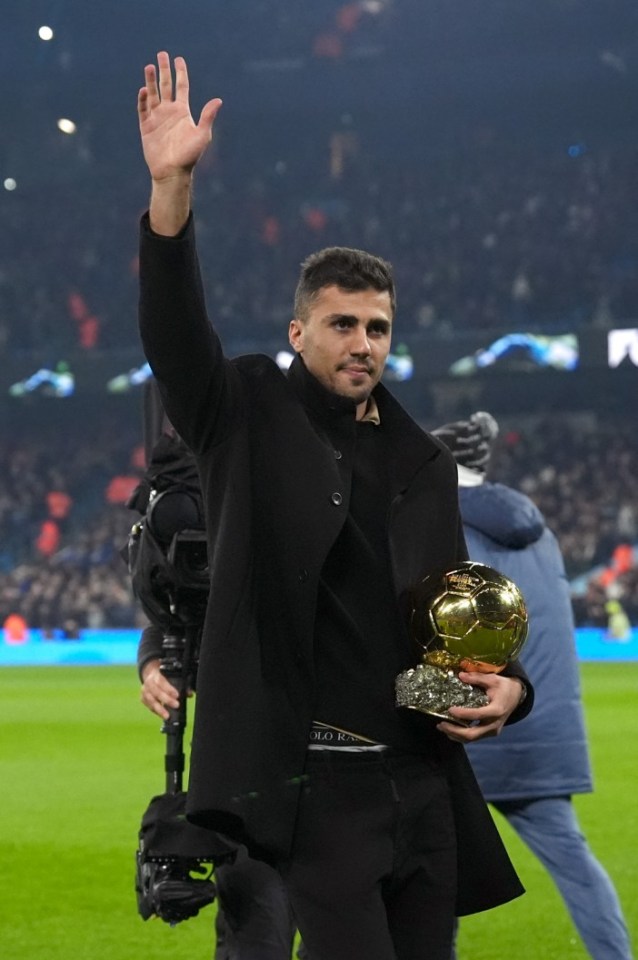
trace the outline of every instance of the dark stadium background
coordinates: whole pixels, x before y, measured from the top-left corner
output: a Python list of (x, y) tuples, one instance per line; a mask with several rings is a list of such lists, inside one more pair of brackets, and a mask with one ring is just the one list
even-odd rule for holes
[[(225, 99), (213, 149), (197, 179), (196, 214), (209, 304), (230, 353), (285, 350), (291, 294), (299, 262), (312, 250), (337, 242), (366, 247), (394, 261), (400, 302), (389, 385), (426, 428), (488, 408), (502, 423), (493, 477), (522, 487), (538, 502), (561, 541), (573, 590), (583, 658), (635, 659), (638, 643), (622, 616), (638, 625), (638, 442), (635, 425), (638, 378), (638, 243), (635, 226), (638, 108), (638, 8), (627, 0), (414, 0), (173, 2), (52, 0), (14, 5), (2, 17), (0, 72), (3, 92), (0, 161), (0, 619), (21, 615), (31, 630), (29, 644), (0, 643), (0, 663), (129, 659), (142, 619), (132, 600), (119, 550), (134, 517), (121, 502), (142, 471), (142, 387), (133, 383), (144, 362), (136, 334), (136, 232), (149, 192), (136, 129), (135, 99), (144, 66), (160, 48), (188, 58), (194, 109), (215, 94)], [(126, 646), (93, 645), (94, 631), (127, 629)], [(484, 368), (477, 359), (497, 343), (503, 352)], [(40, 26), (52, 28), (52, 40), (39, 39)], [(60, 130), (59, 120), (72, 121), (74, 132)]]

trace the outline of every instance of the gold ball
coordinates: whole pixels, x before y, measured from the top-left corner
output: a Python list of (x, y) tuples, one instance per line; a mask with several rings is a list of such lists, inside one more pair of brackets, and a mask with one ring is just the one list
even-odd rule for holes
[(514, 582), (493, 568), (481, 563), (467, 561), (458, 564), (454, 569), (435, 573), (421, 580), (412, 591), (410, 629), (413, 640), (424, 650), (424, 661), (443, 667), (497, 671), (519, 655), (527, 636), (528, 616), (522, 593)]

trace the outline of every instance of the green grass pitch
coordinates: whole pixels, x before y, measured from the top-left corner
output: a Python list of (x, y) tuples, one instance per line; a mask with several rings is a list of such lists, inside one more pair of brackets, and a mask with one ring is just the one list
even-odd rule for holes
[[(172, 928), (158, 920), (143, 922), (137, 915), (133, 885), (135, 845), (140, 818), (152, 794), (162, 792), (164, 739), (159, 733), (159, 722), (138, 703), (138, 688), (133, 667), (7, 668), (0, 670), (1, 721), (0, 726), (0, 953), (5, 960), (45, 957), (50, 960), (157, 960), (212, 957), (214, 907), (205, 908), (198, 917)], [(590, 843), (617, 885), (634, 943), (638, 934), (636, 849), (638, 840), (638, 751), (638, 664), (583, 664), (582, 675), (597, 792), (576, 799), (581, 823)], [(529, 893), (503, 908), (462, 921), (459, 960), (580, 960), (587, 955), (573, 930), (560, 899), (541, 867), (503, 824), (503, 835)]]

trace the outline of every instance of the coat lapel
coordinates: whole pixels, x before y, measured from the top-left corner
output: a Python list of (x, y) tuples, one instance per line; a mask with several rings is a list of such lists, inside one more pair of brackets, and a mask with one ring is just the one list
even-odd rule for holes
[(382, 426), (385, 434), (388, 453), (388, 467), (392, 501), (405, 493), (414, 478), (427, 463), (433, 460), (440, 454), (441, 448), (435, 440), (418, 426), (383, 385), (379, 384), (374, 391), (374, 396), (378, 404)]

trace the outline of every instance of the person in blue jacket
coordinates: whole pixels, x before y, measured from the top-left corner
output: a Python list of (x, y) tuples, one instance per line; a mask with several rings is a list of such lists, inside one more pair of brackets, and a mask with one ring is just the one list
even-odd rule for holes
[(517, 583), (527, 602), (531, 632), (520, 658), (536, 690), (535, 707), (524, 723), (505, 728), (499, 738), (468, 745), (468, 754), (486, 799), (504, 816), (550, 874), (591, 957), (595, 960), (631, 960), (632, 952), (618, 896), (610, 878), (592, 852), (580, 829), (571, 796), (593, 790), (581, 696), (570, 594), (560, 547), (539, 509), (527, 496), (505, 485), (484, 480), (499, 425), (489, 413), (477, 412), (467, 420), (449, 424), (432, 432), (447, 445), (457, 460), (461, 514), (470, 558), (494, 567)]

